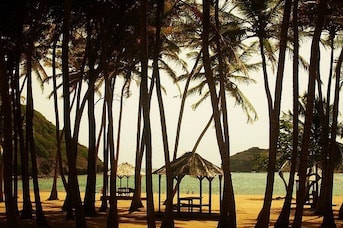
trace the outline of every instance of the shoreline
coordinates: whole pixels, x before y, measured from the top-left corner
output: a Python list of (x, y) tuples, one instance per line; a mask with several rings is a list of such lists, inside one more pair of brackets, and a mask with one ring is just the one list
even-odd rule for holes
[[(238, 227), (246, 228), (255, 226), (257, 216), (263, 205), (263, 195), (235, 195), (237, 228)], [(60, 210), (64, 200), (66, 193), (61, 191), (58, 194), (59, 200), (55, 200), (51, 201), (47, 200), (51, 192), (44, 191), (40, 193), (43, 209), (51, 227), (74, 227), (74, 221), (65, 221), (65, 213)], [(140, 227), (146, 227), (146, 212), (145, 208), (138, 212), (131, 213), (127, 212), (131, 202), (131, 200), (118, 200), (118, 209), (120, 218), (119, 227), (127, 228)], [(218, 221), (207, 219), (203, 220), (188, 218), (181, 218), (175, 217), (175, 227), (216, 227)], [(103, 212), (98, 212), (101, 204), (100, 198), (102, 194), (98, 193), (96, 195), (96, 208), (98, 215), (93, 218), (87, 218), (88, 227), (106, 227), (107, 214)], [(313, 214), (313, 210), (310, 209), (310, 206), (304, 206), (303, 227), (319, 227), (322, 221), (322, 217)], [(271, 208), (270, 225), (274, 224), (281, 210), (283, 203), (283, 197), (274, 197)], [(343, 200), (343, 196), (333, 196), (333, 207), (335, 218), (338, 216), (338, 211)], [(212, 213), (219, 213), (219, 195), (212, 195)], [(0, 226), (3, 227), (5, 218), (5, 202), (0, 202)], [(30, 221), (20, 221), (20, 224), (25, 224), (25, 227), (34, 227), (34, 220)], [(154, 194), (155, 210), (157, 213), (158, 209), (158, 194)], [(203, 194), (203, 203), (207, 203), (209, 198), (208, 194)], [(336, 220), (337, 227), (343, 227), (343, 220)], [(292, 204), (291, 219), (293, 219), (295, 208), (295, 204)], [(18, 202), (20, 208), (21, 206), (22, 198), (19, 195)], [(161, 221), (156, 219), (156, 225), (160, 226)], [(161, 194), (162, 202), (165, 198), (165, 194)], [(182, 194), (182, 196), (190, 196), (193, 194)], [(33, 202), (33, 193), (31, 193), (31, 199)], [(208, 213), (205, 208), (203, 213)], [(161, 208), (162, 212), (164, 208), (162, 204)], [(81, 193), (82, 200), (84, 193)], [(145, 197), (144, 193), (141, 197)], [(144, 199), (143, 204), (145, 205)]]

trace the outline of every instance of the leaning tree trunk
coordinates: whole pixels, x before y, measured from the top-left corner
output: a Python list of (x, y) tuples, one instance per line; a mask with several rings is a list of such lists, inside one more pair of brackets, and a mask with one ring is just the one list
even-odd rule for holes
[[(107, 130), (106, 113), (106, 99), (104, 99), (102, 114), (102, 123), (101, 127), (103, 128), (103, 157), (104, 161), (103, 174), (103, 178), (102, 197), (100, 211), (102, 212), (106, 212), (108, 207), (107, 202), (108, 182), (108, 165), (109, 159), (108, 159), (107, 140), (107, 133), (106, 128)], [(104, 73), (105, 81), (105, 94), (108, 87), (109, 80), (108, 79), (107, 70), (105, 70), (105, 75)]]
[(64, 16), (62, 30), (63, 30), (62, 51), (62, 68), (63, 82), (64, 116), (65, 138), (66, 147), (69, 170), (68, 194), (70, 194), (71, 201), (75, 207), (76, 221), (76, 227), (87, 227), (83, 209), (79, 193), (79, 189), (77, 177), (76, 160), (76, 148), (73, 147), (73, 140), (71, 135), (71, 131), (70, 108), (69, 75), (68, 52), (69, 37), (70, 19), (72, 7), (71, 0), (64, 0)]
[(179, 114), (178, 118), (178, 122), (176, 132), (174, 148), (173, 156), (173, 160), (176, 160), (177, 157), (178, 149), (180, 135), (182, 120), (183, 118), (184, 108), (186, 101), (188, 89), (192, 78), (194, 77), (192, 76), (200, 70), (198, 69), (197, 71), (198, 64), (201, 58), (201, 54), (202, 52), (200, 51), (193, 66), (192, 70), (187, 79), (185, 85), (181, 101)]
[[(141, 129), (142, 107), (142, 100), (146, 98), (144, 98), (140, 96), (139, 98), (138, 111), (137, 123), (136, 144), (136, 149), (135, 170), (135, 188), (132, 201), (129, 210), (131, 212), (136, 211), (140, 208), (144, 207), (142, 203), (141, 196), (141, 169), (142, 163), (145, 147), (145, 137), (143, 133), (141, 136)], [(154, 87), (154, 83), (151, 83), (150, 86), (149, 91), (148, 102), (149, 110), (150, 108), (152, 94)], [(143, 128), (142, 132), (144, 133), (144, 125)]]
[[(301, 227), (302, 218), (303, 212), (303, 206), (305, 201), (306, 187), (306, 174), (308, 162), (309, 146), (310, 142), (311, 130), (313, 115), (313, 111), (315, 92), (315, 84), (316, 76), (319, 72), (318, 73), (319, 50), (319, 46), (320, 38), (325, 17), (324, 13), (318, 13), (317, 17), (315, 29), (313, 36), (311, 48), (311, 52), (309, 72), (309, 76), (307, 100), (304, 129), (303, 137), (301, 145), (302, 145), (300, 157), (299, 170), (299, 190), (297, 195), (296, 204), (296, 210), (293, 225), (293, 227)], [(324, 12), (326, 8), (326, 0), (321, 0), (319, 3), (319, 12)]]
[[(228, 225), (232, 227), (236, 226), (236, 206), (235, 202), (233, 185), (231, 176), (230, 155), (230, 138), (229, 131), (228, 116), (226, 96), (226, 79), (224, 71), (225, 68), (223, 58), (221, 39), (220, 34), (217, 32), (215, 37), (216, 43), (218, 63), (219, 65), (218, 71), (220, 83), (219, 98), (220, 105), (217, 110), (212, 117), (217, 118), (216, 113), (220, 114), (220, 109), (222, 112), (222, 129), (223, 134), (224, 146), (223, 150), (221, 150), (221, 158), (223, 162), (224, 182), (224, 186), (222, 206), (224, 204), (223, 208), (227, 207), (229, 215), (228, 218)], [(222, 31), (220, 28), (219, 11), (219, 0), (217, 0), (215, 6), (215, 15), (216, 27), (217, 31)], [(222, 214), (226, 213), (226, 209), (221, 212), (222, 218), (218, 224), (218, 227), (226, 227), (225, 222), (225, 218)], [(218, 120), (215, 122), (219, 122)]]
[(165, 163), (166, 172), (167, 192), (167, 196), (165, 213), (162, 222), (161, 227), (174, 227), (173, 204), (173, 177), (171, 172), (170, 163), (169, 145), (168, 140), (167, 128), (165, 112), (162, 94), (161, 89), (161, 82), (159, 68), (159, 62), (160, 50), (162, 45), (161, 34), (161, 29), (163, 16), (164, 0), (157, 0), (156, 23), (156, 28), (155, 49), (153, 55), (154, 55), (153, 62), (153, 77), (156, 81), (156, 90), (159, 108), (162, 137), (163, 139), (163, 144)]
[[(3, 156), (1, 153), (0, 158), (0, 202), (4, 202), (4, 198), (3, 185)], [(4, 116), (2, 114), (2, 110), (0, 110), (0, 116)], [(0, 135), (1, 139), (3, 137), (2, 133), (1, 131)]]
[(340, 89), (341, 71), (343, 59), (343, 49), (342, 47), (340, 55), (337, 62), (336, 69), (336, 75), (335, 92), (333, 108), (332, 120), (331, 133), (331, 137), (329, 151), (328, 165), (326, 182), (322, 183), (326, 186), (323, 193), (325, 196), (326, 201), (325, 202), (325, 209), (324, 211), (322, 227), (336, 227), (333, 212), (332, 206), (333, 188), (333, 180), (334, 170), (335, 158), (335, 154), (338, 148), (336, 141), (337, 129), (337, 122), (339, 107)]
[(59, 164), (59, 156), (61, 152), (60, 144), (60, 140), (59, 119), (59, 113), (57, 97), (57, 92), (56, 71), (56, 45), (57, 41), (56, 36), (54, 39), (52, 53), (52, 70), (53, 90), (54, 107), (55, 113), (55, 123), (56, 121), (55, 128), (56, 148), (55, 169), (54, 168), (53, 185), (48, 200), (58, 200), (57, 180), (58, 176)]
[(281, 228), (289, 226), (289, 220), (290, 216), (291, 204), (293, 193), (294, 182), (296, 170), (296, 166), (298, 154), (298, 150), (299, 138), (298, 140), (299, 132), (299, 113), (298, 108), (299, 86), (299, 46), (298, 23), (298, 0), (294, 0), (293, 5), (293, 30), (294, 36), (293, 49), (293, 127), (292, 144), (293, 148), (291, 158), (291, 165), (289, 177), (288, 185), (286, 189), (286, 195), (282, 209), (278, 218), (275, 224), (275, 227)]
[(109, 151), (110, 163), (111, 167), (110, 176), (110, 195), (109, 204), (110, 206), (108, 215), (107, 220), (107, 227), (110, 228), (115, 227), (113, 228), (118, 228), (119, 226), (119, 221), (117, 203), (116, 190), (116, 186), (117, 162), (115, 156), (114, 140), (113, 129), (114, 131), (113, 122), (113, 90), (115, 83), (116, 75), (115, 78), (111, 78), (110, 88), (106, 89), (108, 93), (104, 96), (107, 102), (108, 120), (107, 147)]
[(147, 226), (150, 228), (156, 227), (155, 220), (155, 216), (153, 196), (152, 169), (152, 156), (151, 133), (150, 110), (149, 100), (148, 85), (148, 44), (147, 21), (147, 8), (148, 4), (147, 0), (141, 0), (140, 16), (140, 20), (141, 28), (140, 36), (141, 44), (140, 42), (141, 58), (141, 80), (140, 95), (142, 98), (143, 122), (144, 124), (143, 130), (145, 150), (146, 152), (146, 184), (147, 206)]
[[(209, 51), (210, 43), (209, 45), (210, 21), (210, 0), (203, 0), (203, 32), (202, 36), (203, 46), (203, 60), (205, 75), (210, 92), (211, 102), (215, 125), (216, 136), (219, 149), (222, 161), (222, 166), (224, 174), (224, 184), (223, 197), (221, 201), (220, 215), (220, 219), (218, 223), (218, 227), (237, 227), (236, 219), (233, 190), (230, 176), (229, 151), (229, 146), (228, 125), (225, 119), (222, 126), (221, 120), (219, 104), (219, 100), (217, 94), (215, 85), (215, 81), (211, 67), (211, 63)], [(221, 93), (219, 96), (221, 100), (221, 102), (225, 102), (225, 94)], [(223, 87), (223, 81), (220, 81), (221, 86), (220, 90), (224, 90), (223, 93), (225, 91)], [(228, 117), (224, 114), (223, 119)], [(222, 103), (222, 108), (226, 109), (225, 108)], [(224, 80), (222, 77), (220, 80)]]
[[(29, 158), (28, 151), (25, 146), (24, 140), (23, 125), (23, 121), (21, 103), (20, 104), (21, 96), (19, 82), (19, 70), (16, 70), (14, 82), (16, 82), (13, 85), (16, 92), (15, 102), (16, 104), (16, 108), (14, 111), (15, 118), (17, 122), (15, 122), (15, 127), (18, 135), (19, 143), (20, 156), (21, 166), (22, 191), (23, 197), (23, 204), (21, 214), (22, 219), (32, 219), (32, 205), (30, 195), (29, 172)], [(17, 57), (17, 61), (19, 61), (19, 57)], [(20, 66), (17, 64), (17, 68)]]
[[(331, 51), (330, 56), (330, 66), (328, 80), (327, 88), (326, 105), (325, 109), (326, 113), (324, 113), (324, 102), (321, 101), (324, 99), (320, 99), (321, 103), (319, 107), (320, 107), (320, 112), (322, 131), (321, 137), (322, 137), (321, 153), (322, 171), (322, 181), (319, 198), (316, 203), (315, 208), (315, 213), (322, 216), (325, 212), (326, 197), (325, 199), (326, 194), (322, 194), (326, 191), (326, 187), (323, 183), (325, 183), (327, 179), (328, 175), (328, 170), (329, 164), (327, 158), (329, 155), (329, 140), (330, 142), (329, 134), (329, 130), (331, 114), (331, 109), (330, 105), (331, 97), (331, 87), (333, 75), (334, 55), (334, 41), (336, 33), (334, 24), (330, 29), (330, 47)], [(321, 86), (320, 79), (318, 79), (318, 89)], [(318, 95), (322, 98), (321, 94)]]
[(95, 205), (96, 183), (96, 129), (94, 107), (95, 106), (94, 97), (94, 90), (96, 78), (95, 70), (94, 69), (95, 59), (89, 58), (89, 79), (88, 88), (89, 92), (88, 101), (88, 112), (89, 134), (89, 146), (88, 151), (87, 182), (85, 196), (84, 201), (84, 205), (85, 215), (92, 217), (96, 215)]
[(0, 92), (2, 104), (3, 111), (4, 131), (3, 135), (4, 139), (3, 146), (4, 173), (4, 188), (5, 198), (6, 216), (9, 227), (13, 228), (17, 227), (17, 222), (15, 206), (15, 202), (13, 197), (12, 182), (12, 127), (11, 104), (9, 92), (9, 78), (6, 69), (5, 55), (3, 47), (3, 42), (0, 37), (0, 78), (1, 76), (0, 85)]
[(138, 112), (137, 121), (136, 142), (136, 151), (135, 166), (135, 170), (134, 179), (135, 185), (134, 183), (135, 188), (129, 210), (129, 212), (133, 212), (138, 210), (143, 207), (143, 206), (141, 198), (141, 168), (144, 150), (143, 142), (144, 138), (143, 136), (141, 139), (141, 112), (142, 108), (141, 103), (142, 97), (139, 97)]
[[(269, 133), (269, 155), (268, 166), (267, 183), (263, 207), (258, 216), (258, 220), (254, 227), (268, 227), (269, 223), (270, 215), (270, 211), (272, 199), (273, 191), (274, 180), (274, 176), (276, 161), (277, 145), (279, 133), (279, 123), (281, 102), (282, 92), (282, 86), (284, 74), (285, 57), (287, 45), (288, 33), (289, 24), (292, 1), (290, 0), (285, 1), (284, 11), (280, 34), (280, 44), (278, 64), (275, 87), (274, 105), (271, 109), (269, 113), (270, 132)], [(269, 96), (269, 93), (266, 89), (267, 96)]]
[(41, 203), (39, 190), (38, 179), (38, 169), (37, 165), (35, 145), (34, 141), (33, 128), (33, 119), (34, 115), (32, 87), (32, 76), (31, 72), (32, 68), (31, 62), (33, 45), (31, 42), (29, 45), (27, 56), (27, 96), (26, 119), (26, 148), (30, 151), (32, 168), (32, 175), (34, 191), (35, 202), (36, 208), (36, 221), (38, 226), (45, 227), (49, 226), (47, 221), (44, 215), (43, 210)]

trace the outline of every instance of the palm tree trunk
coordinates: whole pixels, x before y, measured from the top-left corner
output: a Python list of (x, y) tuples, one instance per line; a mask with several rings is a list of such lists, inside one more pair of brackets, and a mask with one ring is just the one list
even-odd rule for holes
[(115, 153), (113, 131), (113, 113), (112, 109), (113, 105), (113, 90), (116, 77), (114, 78), (113, 78), (109, 86), (111, 87), (107, 89), (108, 94), (106, 94), (108, 117), (108, 126), (107, 139), (108, 147), (110, 158), (111, 171), (109, 172), (111, 173), (110, 178), (110, 198), (109, 203), (110, 207), (109, 212), (107, 219), (107, 227), (110, 228), (114, 227), (117, 228), (119, 227), (119, 223), (117, 203), (116, 192), (116, 186), (117, 162), (115, 157)]
[(193, 66), (192, 70), (187, 79), (182, 96), (179, 114), (178, 121), (177, 129), (175, 139), (174, 151), (173, 156), (173, 160), (176, 160), (177, 156), (179, 142), (181, 127), (184, 110), (185, 103), (187, 96), (188, 89), (192, 78), (196, 71), (199, 61), (201, 58), (201, 54), (202, 52), (200, 51)]
[[(15, 101), (16, 105), (16, 109), (14, 110), (15, 120), (16, 120), (15, 125), (16, 130), (18, 134), (19, 142), (20, 157), (21, 165), (22, 188), (23, 200), (23, 207), (21, 213), (21, 219), (32, 219), (32, 206), (30, 196), (29, 172), (29, 158), (28, 151), (25, 146), (24, 140), (23, 125), (23, 120), (20, 100), (21, 93), (19, 83), (19, 70), (16, 70), (14, 77), (15, 77), (13, 86), (17, 92), (16, 93)], [(18, 63), (16, 68), (19, 68), (19, 55), (17, 58)]]
[(142, 98), (143, 122), (144, 124), (143, 130), (145, 150), (146, 152), (146, 184), (147, 206), (147, 226), (150, 228), (156, 227), (155, 220), (154, 202), (153, 198), (152, 167), (152, 155), (151, 134), (150, 111), (148, 87), (148, 51), (147, 16), (147, 0), (141, 0), (140, 17), (140, 30), (141, 28), (140, 36), (141, 44), (140, 42), (141, 58), (141, 80), (140, 95)]
[[(4, 166), (3, 161), (3, 156), (4, 155), (0, 154), (0, 202), (4, 202), (4, 198), (3, 183), (3, 164)], [(0, 134), (1, 139), (3, 136), (2, 131)], [(2, 111), (0, 111), (1, 114), (0, 114), (2, 117)]]
[[(317, 17), (315, 29), (313, 36), (311, 48), (310, 66), (309, 71), (309, 76), (307, 102), (305, 116), (304, 132), (303, 135), (301, 152), (300, 157), (299, 172), (299, 189), (296, 201), (296, 210), (293, 225), (293, 227), (301, 227), (301, 224), (303, 212), (303, 205), (305, 200), (306, 182), (306, 171), (308, 163), (309, 144), (310, 142), (311, 128), (313, 116), (313, 111), (315, 92), (315, 83), (316, 77), (318, 73), (319, 49), (319, 45), (322, 29), (324, 22), (325, 14), (319, 13)], [(324, 12), (326, 7), (326, 0), (320, 0), (319, 5), (318, 12)]]
[(144, 149), (143, 143), (144, 137), (144, 135), (141, 140), (141, 116), (142, 116), (141, 112), (142, 108), (141, 103), (142, 97), (139, 97), (138, 112), (137, 122), (136, 143), (136, 148), (135, 169), (135, 173), (134, 177), (135, 187), (133, 198), (130, 205), (129, 212), (137, 211), (138, 209), (143, 207), (143, 205), (141, 199), (141, 166), (143, 157)]
[(333, 110), (333, 116), (331, 130), (331, 137), (329, 150), (328, 169), (326, 182), (322, 183), (326, 186), (323, 193), (326, 199), (322, 227), (336, 227), (332, 208), (333, 180), (334, 171), (335, 157), (335, 153), (337, 149), (336, 137), (337, 133), (337, 121), (339, 110), (340, 86), (342, 62), (343, 62), (343, 49), (342, 47), (340, 55), (337, 62), (336, 69), (336, 75), (335, 92)]
[(162, 222), (161, 227), (174, 227), (173, 204), (173, 177), (171, 172), (170, 163), (169, 147), (167, 130), (165, 113), (162, 95), (161, 88), (160, 76), (159, 67), (159, 59), (162, 42), (160, 33), (161, 33), (162, 20), (163, 16), (164, 0), (160, 0), (157, 2), (156, 23), (156, 31), (155, 46), (153, 64), (153, 76), (156, 80), (156, 90), (159, 108), (161, 128), (162, 133), (164, 153), (166, 172), (167, 190), (167, 194), (166, 207), (164, 217)]
[[(13, 115), (13, 127), (14, 125), (13, 134), (13, 195), (15, 202), (17, 215), (19, 213), (18, 206), (18, 143), (18, 132), (16, 128), (15, 129), (16, 117), (17, 116)], [(12, 106), (13, 110), (17, 109), (16, 108), (16, 103), (15, 101), (16, 97), (15, 93), (13, 93), (11, 94)], [(10, 82), (15, 84), (14, 79), (15, 81), (15, 75), (13, 75), (12, 75), (10, 80), (12, 81)], [(15, 67), (15, 74), (20, 70), (17, 67), (13, 66), (14, 69)]]
[(69, 76), (68, 55), (69, 47), (68, 49), (70, 26), (71, 6), (72, 8), (71, 0), (64, 0), (64, 12), (63, 29), (62, 52), (62, 65), (64, 104), (64, 115), (65, 137), (66, 147), (69, 171), (68, 193), (70, 197), (71, 201), (75, 207), (76, 219), (76, 227), (87, 227), (83, 209), (79, 193), (79, 189), (77, 177), (76, 162), (76, 147), (74, 148), (73, 144), (73, 140), (71, 136), (71, 126), (70, 113), (69, 111), (70, 107)]
[(293, 52), (293, 128), (292, 143), (293, 149), (291, 157), (291, 163), (290, 174), (287, 188), (286, 189), (286, 195), (284, 203), (282, 209), (278, 218), (274, 226), (280, 228), (289, 226), (289, 221), (291, 206), (296, 168), (297, 158), (298, 157), (299, 131), (298, 123), (299, 119), (298, 103), (299, 91), (299, 46), (298, 21), (298, 0), (293, 0), (293, 23), (294, 41), (293, 45), (294, 49)]
[[(118, 162), (119, 156), (120, 146), (121, 132), (122, 122), (123, 106), (123, 102), (125, 89), (126, 89), (130, 81), (129, 75), (125, 80), (125, 81), (121, 90), (120, 103), (119, 114), (118, 121), (117, 138), (116, 154), (116, 158), (117, 162)], [(118, 163), (116, 164), (118, 167)]]
[[(221, 45), (221, 38), (219, 33), (216, 33), (216, 45), (217, 47), (219, 68), (218, 72), (220, 79), (220, 88), (219, 92), (220, 102), (220, 106), (218, 111), (222, 110), (222, 126), (224, 134), (224, 144), (225, 148), (221, 153), (221, 157), (223, 162), (224, 178), (224, 184), (223, 199), (222, 203), (223, 207), (228, 209), (229, 216), (227, 225), (230, 225), (231, 228), (237, 226), (236, 221), (236, 207), (235, 202), (233, 185), (231, 176), (230, 155), (230, 140), (228, 119), (227, 104), (225, 90), (226, 79), (224, 75), (224, 66), (223, 55)], [(215, 15), (216, 27), (218, 31), (220, 31), (219, 10), (219, 0), (217, 0), (215, 7)], [(226, 227), (225, 223), (226, 219), (223, 215), (226, 211), (226, 209), (221, 212), (221, 219), (218, 224), (218, 227), (223, 227), (223, 225)]]
[[(228, 129), (226, 129), (228, 126), (225, 119), (222, 127), (220, 115), (219, 100), (217, 96), (213, 74), (211, 67), (211, 62), (209, 52), (209, 47), (210, 9), (210, 0), (203, 0), (203, 32), (202, 36), (203, 44), (203, 60), (205, 75), (207, 82), (209, 88), (214, 119), (215, 125), (216, 136), (219, 149), (222, 161), (222, 166), (224, 174), (224, 184), (223, 197), (221, 202), (220, 215), (221, 213), (220, 219), (218, 223), (218, 227), (236, 227), (235, 205), (229, 205), (230, 203), (234, 203), (234, 198), (231, 177), (230, 179), (229, 140)], [(225, 94), (222, 98), (222, 92), (220, 95), (221, 102), (225, 102)], [(221, 87), (220, 90), (225, 89), (223, 87), (223, 81), (221, 81)], [(226, 108), (222, 103), (222, 108)], [(222, 117), (227, 119), (227, 116)], [(224, 80), (222, 77), (220, 80)]]
[(30, 43), (29, 46), (27, 56), (27, 96), (26, 119), (26, 148), (30, 151), (32, 167), (32, 175), (34, 191), (36, 210), (36, 220), (38, 226), (49, 227), (48, 223), (44, 215), (41, 203), (39, 190), (38, 179), (38, 172), (36, 156), (34, 139), (33, 132), (33, 115), (34, 115), (32, 87), (32, 76), (31, 72), (32, 68), (31, 62), (32, 56), (33, 43)]
[[(103, 157), (104, 161), (103, 176), (102, 198), (102, 201), (100, 209), (101, 212), (106, 212), (108, 207), (107, 202), (108, 181), (108, 159), (107, 140), (107, 133), (106, 128), (107, 130), (106, 123), (106, 99), (104, 99), (102, 114), (102, 120), (103, 136)], [(107, 94), (106, 89), (107, 91), (109, 81), (108, 79), (107, 70), (105, 70), (105, 94)]]
[[(328, 170), (328, 163), (327, 158), (329, 155), (329, 141), (330, 141), (329, 137), (330, 115), (331, 86), (333, 75), (334, 53), (334, 46), (335, 30), (335, 26), (332, 26), (330, 30), (330, 47), (331, 51), (330, 58), (330, 67), (328, 80), (326, 101), (327, 100), (325, 109), (327, 113), (324, 113), (324, 105), (321, 101), (320, 107), (320, 111), (321, 119), (320, 118), (322, 129), (322, 143), (323, 141), (322, 150), (322, 156), (321, 154), (322, 162), (322, 183), (326, 182)], [(315, 206), (315, 213), (322, 216), (325, 212), (325, 207), (326, 201), (325, 194), (322, 194), (326, 190), (326, 186), (323, 184), (321, 184), (321, 194), (318, 200)], [(318, 78), (318, 88), (321, 84)], [(319, 100), (322, 101), (324, 99)], [(318, 95), (321, 96), (321, 94)]]
[(4, 171), (4, 187), (5, 197), (6, 217), (8, 222), (8, 226), (12, 228), (17, 227), (17, 222), (15, 206), (15, 202), (13, 197), (12, 182), (12, 126), (11, 105), (9, 91), (9, 78), (6, 72), (6, 68), (5, 55), (3, 47), (3, 43), (0, 38), (0, 76), (3, 80), (0, 80), (0, 92), (2, 104), (3, 111), (4, 125), (4, 130), (3, 137), (4, 135), (3, 149)]
[[(258, 216), (258, 220), (254, 227), (268, 227), (269, 223), (270, 215), (270, 211), (272, 199), (273, 191), (274, 180), (274, 176), (276, 161), (277, 145), (279, 133), (279, 125), (280, 111), (282, 91), (282, 86), (284, 73), (285, 57), (288, 35), (287, 37), (288, 32), (292, 0), (286, 0), (285, 2), (283, 18), (281, 27), (280, 38), (280, 44), (278, 66), (275, 87), (274, 107), (269, 106), (269, 130), (269, 153), (268, 168), (266, 189), (264, 201), (263, 206)], [(268, 103), (271, 104), (270, 92), (267, 89), (266, 91), (268, 99)]]
[(59, 166), (59, 161), (60, 161), (59, 157), (61, 153), (60, 142), (59, 118), (59, 113), (57, 96), (57, 92), (56, 71), (56, 47), (57, 39), (56, 36), (53, 43), (52, 58), (52, 69), (53, 89), (54, 108), (55, 110), (55, 123), (56, 121), (55, 127), (56, 147), (56, 152), (55, 167), (53, 179), (53, 184), (50, 195), (48, 199), (49, 200), (58, 200), (57, 182)]
[(96, 130), (95, 115), (94, 111), (95, 107), (94, 96), (94, 89), (95, 85), (96, 77), (94, 66), (96, 60), (93, 53), (93, 48), (89, 48), (88, 58), (89, 62), (89, 71), (88, 88), (89, 92), (88, 101), (88, 113), (89, 135), (88, 157), (87, 176), (87, 182), (84, 201), (84, 205), (85, 215), (91, 217), (96, 215), (95, 205), (96, 183)]

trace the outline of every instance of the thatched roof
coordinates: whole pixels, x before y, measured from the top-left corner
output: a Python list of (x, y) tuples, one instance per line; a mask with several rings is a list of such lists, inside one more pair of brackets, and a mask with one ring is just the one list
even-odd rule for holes
[[(199, 154), (190, 152), (187, 152), (171, 163), (171, 168), (173, 176), (173, 177), (180, 176), (189, 175), (197, 177), (201, 176), (202, 177), (212, 177), (223, 174), (222, 169), (205, 159), (200, 156)], [(166, 173), (165, 166), (164, 166), (159, 169), (153, 172), (155, 174), (164, 174)]]
[(129, 176), (133, 176), (135, 174), (135, 170), (134, 166), (126, 162), (119, 164), (117, 170), (117, 176), (120, 177)]

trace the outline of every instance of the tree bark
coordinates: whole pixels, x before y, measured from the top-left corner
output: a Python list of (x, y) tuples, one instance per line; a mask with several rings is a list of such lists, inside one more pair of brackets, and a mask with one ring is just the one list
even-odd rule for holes
[(309, 72), (309, 76), (307, 100), (305, 116), (305, 120), (303, 137), (301, 145), (302, 145), (300, 157), (299, 170), (298, 169), (299, 179), (299, 189), (296, 200), (296, 210), (293, 225), (293, 227), (301, 227), (302, 218), (303, 212), (303, 205), (305, 200), (306, 182), (306, 173), (308, 162), (309, 147), (313, 115), (313, 111), (315, 92), (315, 82), (318, 72), (319, 50), (319, 45), (322, 28), (324, 23), (326, 4), (326, 0), (320, 0), (319, 5), (319, 10), (317, 16), (316, 24), (315, 29), (313, 36), (311, 48), (311, 52)]
[[(279, 133), (279, 125), (280, 111), (282, 92), (282, 86), (284, 73), (285, 57), (286, 50), (287, 46), (288, 32), (292, 0), (286, 0), (285, 3), (283, 16), (280, 34), (280, 40), (279, 57), (278, 64), (275, 87), (274, 105), (271, 107), (272, 101), (270, 95), (269, 88), (266, 92), (268, 98), (269, 110), (269, 152), (268, 168), (266, 189), (263, 206), (258, 216), (258, 220), (254, 227), (268, 227), (269, 223), (270, 215), (270, 211), (272, 199), (273, 191), (274, 180), (274, 176), (276, 161), (277, 145)], [(269, 79), (265, 78), (265, 85), (268, 84), (267, 80)]]
[(56, 48), (57, 38), (55, 37), (54, 39), (52, 51), (52, 69), (53, 89), (54, 108), (55, 112), (55, 128), (56, 148), (55, 169), (54, 168), (53, 185), (48, 200), (58, 200), (57, 182), (59, 166), (60, 159), (61, 153), (60, 149), (61, 150), (60, 146), (61, 146), (60, 140), (59, 119), (59, 114), (57, 94), (56, 70)]
[(5, 56), (2, 39), (0, 37), (0, 78), (1, 76), (0, 85), (0, 92), (2, 104), (3, 111), (4, 129), (3, 137), (4, 137), (3, 149), (4, 171), (4, 183), (5, 203), (7, 223), (10, 228), (14, 228), (17, 227), (17, 222), (15, 206), (15, 202), (13, 197), (12, 180), (12, 144), (12, 127), (11, 104), (9, 92), (9, 77), (6, 71), (6, 65)]
[(324, 190), (323, 194), (325, 194), (325, 207), (323, 219), (322, 227), (336, 227), (333, 212), (332, 206), (333, 188), (334, 165), (335, 163), (335, 154), (338, 148), (337, 147), (336, 138), (337, 134), (337, 130), (339, 107), (340, 89), (341, 71), (343, 59), (343, 49), (342, 47), (340, 55), (337, 62), (336, 69), (336, 75), (335, 92), (333, 108), (332, 120), (333, 120), (331, 128), (331, 137), (329, 151), (328, 165), (327, 176), (326, 182), (322, 183), (328, 188)]
[[(77, 147), (73, 147), (74, 143), (71, 134), (70, 106), (69, 77), (69, 72), (68, 55), (69, 47), (68, 49), (69, 40), (71, 8), (72, 7), (71, 0), (64, 0), (64, 16), (62, 28), (63, 35), (62, 46), (62, 67), (63, 83), (64, 117), (65, 139), (66, 145), (67, 157), (69, 170), (68, 183), (68, 193), (73, 206), (75, 207), (76, 221), (76, 226), (81, 228), (82, 227), (87, 227), (83, 209), (81, 202), (77, 177), (76, 160), (76, 153)], [(69, 208), (69, 212), (73, 208)], [(76, 146), (78, 144), (75, 142)]]
[(293, 30), (294, 36), (293, 49), (294, 47), (293, 54), (293, 127), (292, 144), (293, 148), (290, 162), (291, 162), (290, 174), (287, 188), (286, 189), (286, 195), (284, 203), (282, 209), (278, 218), (274, 226), (278, 228), (289, 227), (289, 222), (290, 214), (294, 183), (296, 168), (298, 154), (299, 134), (299, 126), (298, 128), (299, 120), (298, 102), (299, 92), (299, 45), (298, 22), (298, 0), (293, 0)]
[(44, 215), (43, 210), (41, 203), (39, 190), (38, 179), (38, 170), (36, 156), (35, 145), (33, 133), (33, 124), (34, 110), (33, 105), (32, 82), (32, 76), (31, 72), (32, 68), (32, 63), (31, 61), (32, 57), (33, 43), (30, 43), (28, 48), (27, 57), (27, 96), (26, 119), (26, 147), (29, 152), (30, 150), (32, 169), (32, 175), (34, 191), (34, 195), (36, 208), (36, 221), (38, 226), (49, 227), (48, 223)]
[(152, 168), (152, 155), (151, 134), (150, 111), (148, 87), (148, 45), (147, 22), (147, 10), (148, 4), (147, 0), (141, 0), (140, 17), (140, 48), (141, 54), (140, 58), (141, 64), (141, 80), (140, 95), (142, 98), (142, 104), (143, 118), (144, 128), (143, 126), (144, 143), (146, 155), (146, 184), (147, 206), (147, 226), (150, 228), (156, 228), (155, 219), (155, 214), (153, 197)]

